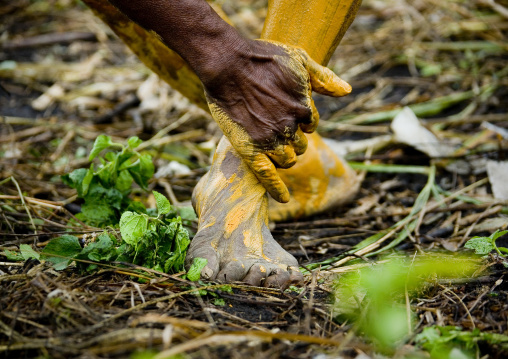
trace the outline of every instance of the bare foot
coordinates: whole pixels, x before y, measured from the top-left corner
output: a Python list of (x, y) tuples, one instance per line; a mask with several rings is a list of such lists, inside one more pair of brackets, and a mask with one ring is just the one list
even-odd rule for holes
[(237, 155), (228, 141), (223, 137), (215, 153), (211, 170), (200, 181), (194, 190), (193, 203), (199, 218), (198, 232), (192, 241), (186, 259), (187, 267), (191, 265), (194, 258), (199, 257), (208, 259), (208, 263), (202, 271), (202, 277), (226, 282), (241, 281), (251, 285), (284, 288), (303, 281), (303, 277), (298, 268), (298, 262), (275, 241), (268, 228), (268, 200), (265, 189)]

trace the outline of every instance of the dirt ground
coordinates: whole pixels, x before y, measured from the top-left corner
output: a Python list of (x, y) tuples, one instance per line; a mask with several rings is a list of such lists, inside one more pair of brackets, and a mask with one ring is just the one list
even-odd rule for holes
[[(359, 194), (350, 205), (310, 218), (275, 224), (271, 233), (307, 269), (305, 286), (284, 291), (233, 284), (230, 291), (216, 283), (190, 283), (177, 274), (167, 275), (112, 263), (86, 275), (74, 268), (58, 271), (39, 261), (12, 262), (0, 253), (0, 357), (97, 358), (154, 357), (223, 358), (383, 358), (371, 341), (349, 321), (337, 320), (333, 314), (335, 276), (355, 271), (382, 258), (375, 252), (403, 256), (432, 252), (463, 253), (466, 240), (508, 228), (508, 202), (495, 198), (485, 168), (485, 160), (508, 160), (508, 139), (484, 126), (483, 122), (508, 130), (508, 1), (364, 0), (356, 19), (328, 65), (354, 87), (353, 95), (339, 99), (315, 96), (321, 119), (319, 131), (324, 137), (340, 141), (346, 158), (365, 177)], [(91, 237), (101, 229), (86, 226), (73, 219), (81, 207), (74, 190), (61, 183), (60, 176), (78, 168), (89, 166), (87, 156), (97, 135), (108, 134), (121, 143), (134, 134), (151, 144), (145, 148), (153, 157), (158, 173), (149, 187), (167, 195), (174, 205), (189, 206), (192, 189), (210, 165), (210, 155), (222, 134), (211, 118), (149, 72), (116, 36), (80, 2), (68, 0), (0, 2), (0, 250), (15, 250), (24, 243), (40, 251), (49, 240), (65, 233)], [(428, 326), (456, 326), (465, 330), (508, 335), (508, 284), (502, 258), (493, 254), (481, 260), (481, 269), (473, 278), (433, 279), (409, 303), (417, 321), (411, 336), (384, 356), (430, 358), (413, 337)], [(401, 107), (408, 105), (426, 127), (455, 150), (434, 158), (391, 135), (390, 122)], [(245, 36), (256, 38), (261, 29), (267, 1), (216, 1)], [(479, 339), (476, 358), (507, 358), (508, 341), (495, 343)], [(417, 216), (411, 211), (435, 167), (432, 193)], [(360, 242), (379, 233), (383, 238), (372, 250), (355, 251)], [(153, 206), (153, 198), (138, 188), (133, 196)], [(196, 296), (195, 285), (206, 291)], [(506, 235), (497, 244), (507, 246)]]

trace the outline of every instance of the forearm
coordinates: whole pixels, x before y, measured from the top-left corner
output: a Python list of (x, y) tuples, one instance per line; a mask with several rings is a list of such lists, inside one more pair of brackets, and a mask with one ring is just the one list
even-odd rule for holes
[(247, 41), (231, 26), (221, 19), (205, 0), (110, 0), (110, 2), (131, 19), (146, 29), (151, 30), (158, 34), (167, 46), (176, 52), (186, 60), (203, 82), (215, 77), (228, 61), (234, 61), (235, 57), (241, 56), (248, 51)]

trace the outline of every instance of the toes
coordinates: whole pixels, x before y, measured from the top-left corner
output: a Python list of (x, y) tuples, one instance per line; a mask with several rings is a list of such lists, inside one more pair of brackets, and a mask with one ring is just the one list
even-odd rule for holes
[(187, 270), (190, 268), (193, 262), (194, 258), (203, 258), (207, 259), (207, 264), (201, 271), (201, 278), (205, 280), (210, 280), (215, 279), (215, 277), (219, 271), (219, 267), (217, 255), (214, 249), (208, 244), (204, 243), (200, 244), (196, 242), (191, 242), (191, 246), (186, 257), (185, 262), (185, 266)]
[(248, 268), (244, 267), (246, 266), (240, 262), (235, 260), (230, 262), (222, 269), (220, 271), (216, 277), (216, 280), (223, 282), (227, 282), (240, 281), (245, 277)]
[(303, 284), (304, 278), (303, 274), (300, 271), (297, 267), (289, 267), (289, 271), (290, 275), (289, 280), (289, 285), (298, 285)]
[(290, 284), (290, 273), (287, 271), (281, 268), (275, 268), (267, 278), (265, 281), (264, 286), (267, 287), (275, 288), (279, 288), (282, 290), (286, 289)]
[(242, 281), (246, 283), (253, 286), (260, 286), (261, 284), (265, 279), (268, 273), (267, 272), (267, 268), (262, 265), (253, 265), (250, 269), (247, 275)]

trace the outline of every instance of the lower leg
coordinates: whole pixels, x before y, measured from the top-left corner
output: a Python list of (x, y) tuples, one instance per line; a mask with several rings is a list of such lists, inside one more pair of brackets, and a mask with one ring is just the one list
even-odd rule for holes
[(359, 186), (354, 171), (342, 162), (324, 143), (318, 135), (310, 135), (307, 152), (300, 157), (293, 169), (279, 171), (290, 191), (292, 198), (288, 204), (280, 204), (272, 200), (268, 209), (268, 197), (264, 188), (250, 170), (238, 156), (228, 141), (223, 137), (214, 156), (211, 169), (200, 181), (194, 190), (193, 203), (199, 218), (198, 232), (192, 241), (186, 260), (188, 267), (196, 257), (206, 258), (209, 262), (202, 271), (203, 277), (223, 281), (243, 281), (252, 285), (259, 285), (284, 287), (303, 280), (296, 259), (282, 248), (273, 238), (268, 228), (268, 213), (273, 220), (284, 220), (294, 217), (315, 214), (341, 204), (353, 197)]
[(206, 258), (208, 262), (202, 272), (202, 277), (224, 281), (243, 281), (252, 285), (274, 286), (284, 288), (293, 283), (301, 282), (303, 277), (298, 268), (298, 262), (275, 241), (268, 228), (268, 199), (264, 188), (253, 174), (238, 156), (226, 138), (223, 137), (215, 153), (211, 169), (200, 181), (194, 190), (193, 203), (199, 218), (198, 232), (192, 241), (186, 259), (188, 267), (196, 257)]

